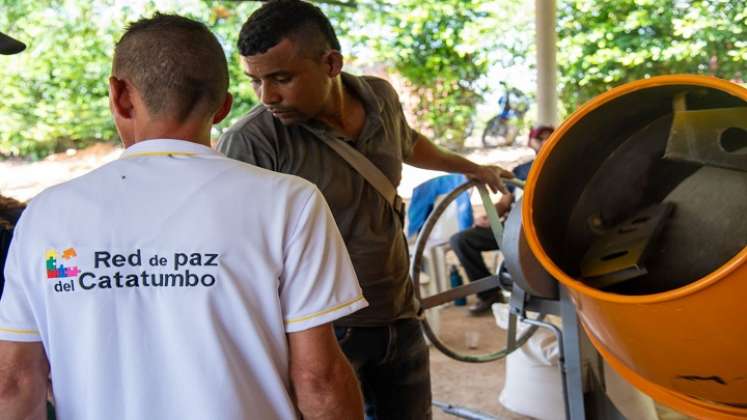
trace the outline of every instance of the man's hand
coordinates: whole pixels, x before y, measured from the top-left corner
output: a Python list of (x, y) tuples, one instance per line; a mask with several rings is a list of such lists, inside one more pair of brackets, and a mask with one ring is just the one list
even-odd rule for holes
[(46, 419), (46, 405), (48, 385), (49, 366), (44, 349), (41, 342), (24, 343), (18, 342), (0, 341), (0, 419), (6, 420), (25, 419)]
[(514, 177), (513, 173), (495, 165), (475, 165), (475, 169), (463, 173), (470, 179), (475, 180), (488, 185), (489, 189), (494, 193), (499, 191), (505, 194), (508, 193), (505, 186), (499, 178), (505, 178), (509, 179)]
[(508, 191), (500, 180), (501, 177), (510, 179), (514, 177), (513, 173), (497, 166), (491, 165), (479, 165), (461, 156), (449, 151), (443, 149), (434, 144), (428, 139), (421, 134), (417, 132), (417, 139), (414, 144), (412, 153), (405, 162), (409, 164), (420, 168), (455, 173), (463, 173), (470, 179), (478, 181), (488, 185), (489, 189), (494, 193), (499, 191), (505, 193)]

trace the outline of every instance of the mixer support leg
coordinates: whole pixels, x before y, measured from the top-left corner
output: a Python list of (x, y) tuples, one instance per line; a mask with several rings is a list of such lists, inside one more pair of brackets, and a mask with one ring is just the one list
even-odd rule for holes
[(560, 286), (560, 309), (562, 322), (563, 338), (563, 346), (564, 360), (560, 368), (565, 370), (566, 410), (566, 416), (568, 420), (586, 420), (585, 410), (581, 350), (580, 343), (581, 333), (575, 307), (568, 294), (567, 290), (564, 286)]

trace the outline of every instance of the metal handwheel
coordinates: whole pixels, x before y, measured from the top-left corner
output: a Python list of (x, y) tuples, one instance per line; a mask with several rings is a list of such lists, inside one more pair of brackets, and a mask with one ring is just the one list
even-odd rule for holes
[[(485, 186), (475, 181), (469, 181), (452, 190), (433, 210), (427, 219), (417, 238), (415, 250), (411, 265), (411, 277), (416, 298), (419, 302), (421, 314), (420, 319), (426, 335), (433, 345), (444, 354), (459, 361), (475, 363), (489, 362), (503, 358), (527, 342), (538, 327), (533, 325), (517, 338), (516, 321), (517, 317), (514, 311), (509, 311), (509, 327), (507, 331), (507, 343), (505, 348), (496, 352), (477, 355), (472, 355), (460, 353), (445, 345), (434, 332), (423, 314), (425, 310), (436, 307), (460, 298), (502, 286), (498, 274), (493, 275), (428, 297), (422, 297), (420, 291), (420, 275), (424, 249), (431, 232), (439, 218), (446, 209), (459, 194), (473, 187), (477, 187), (479, 192), (494, 235), (498, 244), (502, 241), (503, 229)], [(544, 320), (544, 314), (540, 313), (536, 320)]]

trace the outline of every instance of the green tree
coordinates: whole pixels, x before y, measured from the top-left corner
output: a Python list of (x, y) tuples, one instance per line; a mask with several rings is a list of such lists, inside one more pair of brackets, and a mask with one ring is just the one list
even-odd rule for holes
[(561, 99), (566, 108), (570, 110), (610, 88), (626, 82), (664, 74), (685, 73), (708, 74), (727, 79), (741, 79), (741, 72), (747, 57), (747, 42), (743, 38), (747, 21), (747, 4), (741, 0), (564, 0), (559, 1), (558, 58), (560, 70)]
[(236, 33), (246, 17), (258, 6), (256, 2), (218, 3), (171, 1), (151, 1), (136, 8), (119, 6), (112, 0), (86, 1), (81, 0), (20, 2), (12, 0), (0, 0), (0, 5), (5, 13), (0, 14), (0, 28), (27, 43), (28, 49), (21, 54), (3, 58), (0, 74), (0, 87), (3, 99), (0, 103), (0, 155), (39, 157), (71, 147), (83, 147), (100, 141), (118, 141), (115, 128), (109, 114), (107, 81), (111, 70), (111, 61), (114, 45), (123, 32), (126, 23), (151, 15), (157, 10), (168, 13), (179, 13), (204, 22), (216, 33), (224, 47), (229, 61), (229, 71), (232, 82), (231, 90), (236, 98), (232, 115), (217, 128), (216, 134), (257, 103), (247, 83), (236, 83), (245, 79), (239, 66), (235, 43)]
[(96, 18), (93, 4), (81, 3), (74, 9), (68, 9), (69, 3), (45, 2), (16, 2), (4, 0), (1, 27), (28, 44), (28, 50), (18, 56), (4, 57), (0, 83), (3, 99), (0, 103), (0, 153), (39, 156), (74, 144), (80, 138), (107, 139), (113, 137), (115, 130), (108, 115), (107, 80), (110, 70), (108, 59), (114, 40), (114, 28), (92, 24)]
[[(0, 0), (0, 29), (26, 42), (29, 49), (20, 55), (1, 58), (0, 83), (0, 156), (16, 155), (38, 157), (70, 147), (84, 147), (94, 142), (117, 141), (116, 131), (109, 115), (107, 83), (114, 44), (121, 35), (126, 23), (155, 12), (178, 13), (204, 22), (216, 33), (226, 52), (235, 102), (231, 115), (215, 129), (215, 136), (256, 104), (257, 100), (239, 65), (236, 41), (240, 25), (260, 3), (255, 1), (150, 0), (126, 6), (116, 0), (44, 0), (32, 1)], [(474, 109), (486, 87), (485, 76), (491, 62), (526, 55), (529, 37), (515, 36), (528, 28), (518, 28), (517, 9), (525, 0), (447, 0), (429, 1), (407, 0), (319, 0), (319, 4), (330, 17), (344, 44), (371, 51), (378, 61), (403, 77), (418, 100), (414, 110), (416, 118), (412, 123), (442, 144), (458, 149), (462, 145), (465, 129), (474, 119)], [(489, 50), (513, 51), (514, 55), (490, 56)]]
[[(496, 13), (502, 10), (495, 1), (485, 0), (466, 1), (462, 0), (443, 0), (435, 2), (425, 2), (417, 0), (402, 0), (389, 4), (375, 4), (361, 5), (363, 18), (356, 21), (370, 22), (368, 26), (357, 30), (350, 28), (348, 34), (358, 44), (364, 44), (372, 47), (378, 60), (390, 66), (407, 81), (412, 94), (418, 99), (413, 112), (417, 121), (410, 122), (441, 144), (454, 149), (460, 149), (463, 145), (465, 133), (474, 119), (475, 106), (481, 101), (485, 87), (483, 81), (490, 64), (488, 51), (496, 46), (495, 28), (499, 20)], [(384, 30), (373, 30), (371, 26), (380, 27)]]

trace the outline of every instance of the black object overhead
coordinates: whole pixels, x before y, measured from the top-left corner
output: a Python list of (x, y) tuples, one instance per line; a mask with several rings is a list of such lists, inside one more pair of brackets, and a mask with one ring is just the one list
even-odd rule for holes
[(22, 51), (26, 48), (25, 44), (1, 32), (0, 33), (0, 54), (6, 55), (10, 55), (18, 53)]

